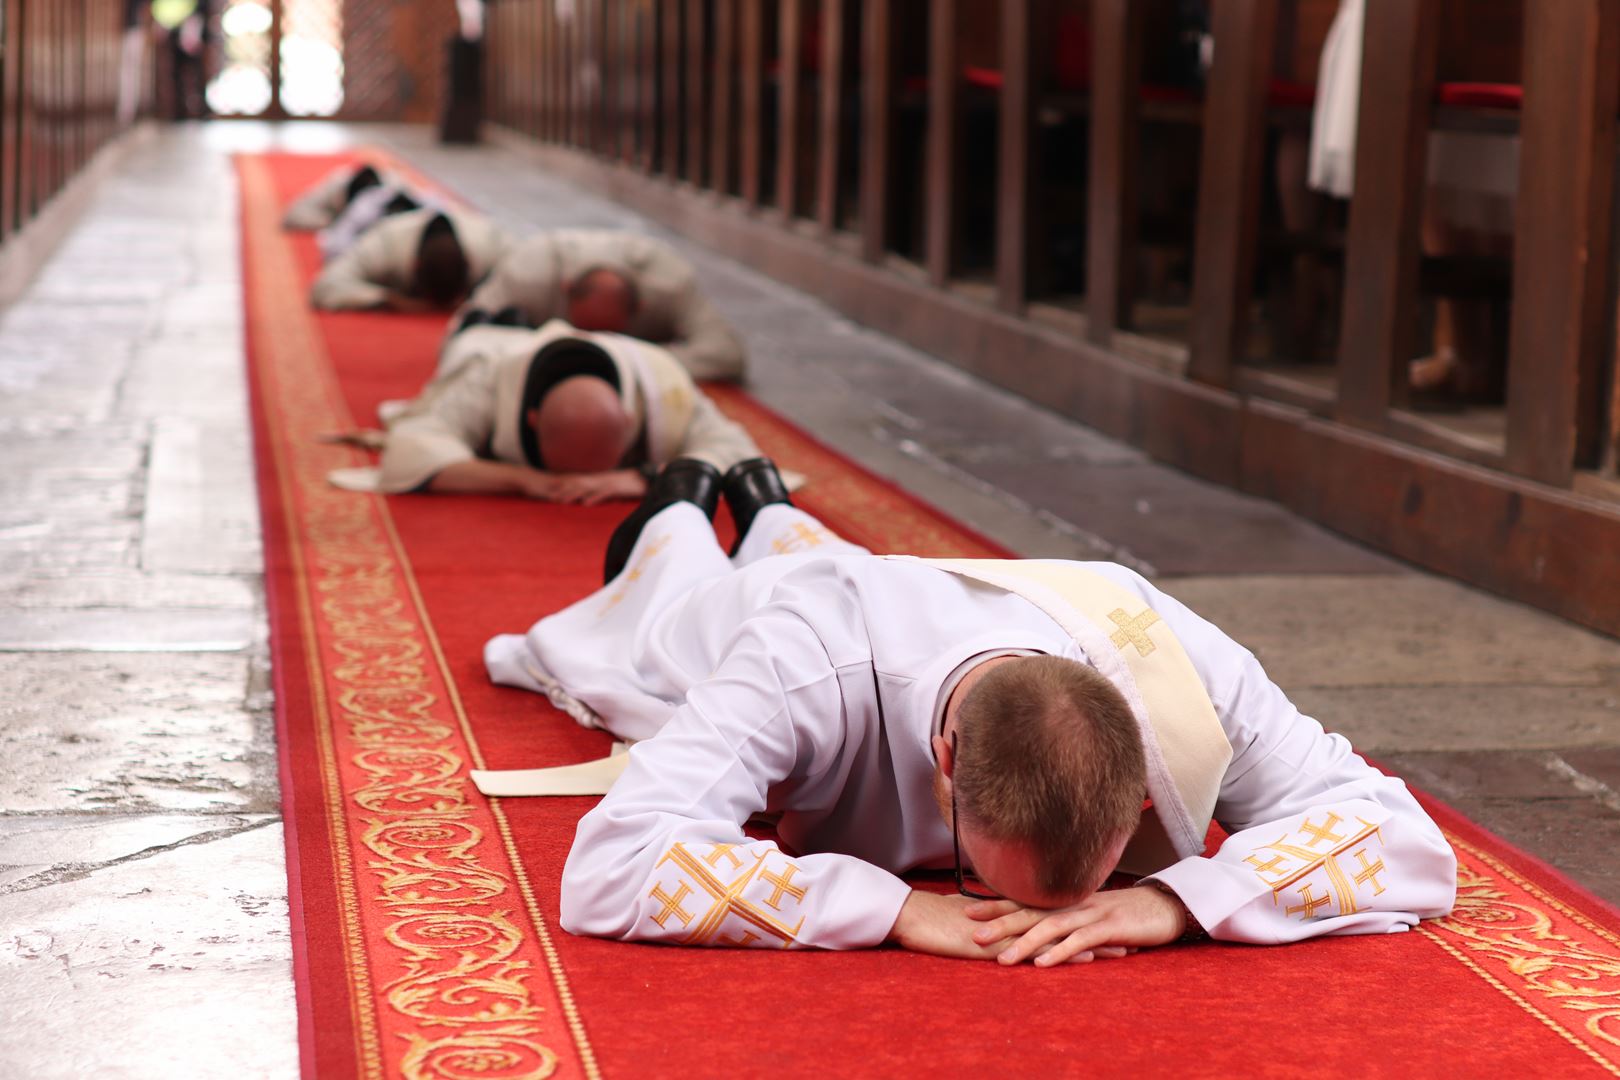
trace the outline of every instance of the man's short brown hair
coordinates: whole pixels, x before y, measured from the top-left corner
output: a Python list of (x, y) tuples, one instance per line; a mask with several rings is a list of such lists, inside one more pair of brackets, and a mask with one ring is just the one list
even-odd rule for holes
[(1106, 678), (1085, 663), (1053, 656), (1034, 656), (996, 665), (972, 686), (959, 706), (953, 780), (960, 817), (992, 839), (1030, 844), (1040, 861), (1041, 886), (1052, 894), (1071, 895), (1092, 885), (1108, 847), (1138, 827), (1146, 784), (1140, 728), (1122, 694)]

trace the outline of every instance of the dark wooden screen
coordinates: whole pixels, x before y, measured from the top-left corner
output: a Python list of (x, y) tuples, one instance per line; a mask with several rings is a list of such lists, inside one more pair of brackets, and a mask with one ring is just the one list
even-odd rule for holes
[[(1620, 574), (1596, 594), (1579, 577), (1600, 550), (1620, 551), (1620, 378), (1616, 378), (1616, 119), (1620, 106), (1620, 0), (1368, 0), (1355, 196), (1311, 231), (1276, 237), (1280, 147), (1309, 136), (1311, 85), (1337, 0), (1219, 0), (1209, 6), (1213, 66), (1165, 61), (1186, 42), (1185, 5), (1141, 0), (490, 0), (490, 119), (555, 147), (545, 160), (802, 286), (865, 321), (1200, 474), (1280, 499), (1353, 535), (1620, 633)], [(1506, 394), (1486, 410), (1495, 435), (1460, 434), (1410, 409), (1407, 365), (1427, 347), (1420, 311), (1442, 292), (1430, 280), (1448, 267), (1422, 245), (1429, 137), (1435, 130), (1485, 131), (1520, 138), (1523, 156), (1511, 250), (1483, 275), (1505, 320)], [(1257, 365), (1250, 344), (1257, 311), (1303, 258), (1324, 267), (1338, 317), (1321, 322), (1315, 383), (1304, 387)], [(1141, 324), (1149, 246), (1164, 263), (1166, 223), (1149, 217), (1169, 209), (1184, 275), (1177, 341), (1149, 341)], [(1481, 538), (1528, 519), (1561, 522), (1557, 542), (1539, 533), (1523, 559), (1482, 554)], [(1498, 81), (1523, 104), (1485, 107), (1442, 98), (1446, 85)], [(1148, 144), (1191, 152), (1148, 160)]]
[(30, 221), (49, 200), (61, 190), (117, 132), (116, 112), (122, 44), (124, 0), (0, 0), (0, 244)]

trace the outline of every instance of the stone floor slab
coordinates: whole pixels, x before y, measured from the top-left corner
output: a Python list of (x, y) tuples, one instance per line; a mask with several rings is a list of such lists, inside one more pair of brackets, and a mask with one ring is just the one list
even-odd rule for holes
[(50, 576), (37, 566), (30, 573), (0, 572), (0, 609), (59, 610), (93, 608), (117, 608), (127, 610), (216, 610), (256, 611), (262, 601), (261, 592), (249, 579), (216, 575), (148, 574), (134, 569), (88, 573), (76, 569)]
[(1177, 580), (1161, 584), (1167, 591), (1255, 652), (1275, 681), (1291, 692), (1307, 687), (1397, 686), (1605, 686), (1620, 683), (1620, 648), (1614, 640), (1536, 610), (1440, 579), (1405, 573), (1394, 577), (1268, 577), (1242, 576)]
[(128, 1080), (173, 1080), (180, 1077), (245, 1077), (292, 1080), (298, 1073), (296, 1020), (292, 988), (283, 839), (279, 824), (271, 820), (233, 835), (107, 868), (83, 879), (0, 897), (0, 1011), (7, 1019), (0, 1055), (6, 1074), (36, 1080), (77, 1080), (88, 1077)]
[(270, 811), (276, 808), (274, 752), (266, 719), (253, 713), (251, 699), (254, 658), (240, 654), (123, 654), (105, 655), (0, 653), (0, 682), (9, 692), (0, 705), (0, 813), (30, 813), (116, 809), (122, 813), (162, 810)]
[(169, 417), (155, 422), (143, 518), (141, 566), (150, 573), (251, 574), (263, 567), (256, 490), (245, 480), (253, 475), (248, 429), (241, 422), (204, 424), (188, 418)]
[(1331, 729), (1345, 734), (1358, 748), (1375, 755), (1392, 750), (1410, 751), (1527, 750), (1605, 746), (1620, 742), (1620, 683), (1595, 686), (1486, 685), (1341, 687), (1291, 686), (1289, 695), (1298, 707)]
[(36, 610), (0, 612), (0, 651), (41, 652), (238, 652), (250, 646), (261, 636), (261, 621), (255, 611), (186, 608), (126, 611), (103, 609), (63, 610)]
[(271, 815), (205, 814), (150, 814), (116, 815), (94, 814), (0, 816), (0, 909), (5, 894), (81, 878), (112, 864), (149, 857), (179, 845), (201, 842), (277, 820)]
[(180, 417), (234, 427), (240, 432), (246, 432), (246, 388), (240, 343), (208, 344), (160, 339), (136, 346), (126, 378), (120, 383), (117, 414), (128, 417)]

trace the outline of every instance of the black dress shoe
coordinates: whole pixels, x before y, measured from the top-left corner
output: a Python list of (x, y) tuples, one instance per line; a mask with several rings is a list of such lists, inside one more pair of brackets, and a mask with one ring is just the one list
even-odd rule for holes
[(773, 462), (767, 458), (760, 457), (743, 461), (732, 467), (724, 476), (722, 490), (736, 526), (737, 541), (730, 553), (735, 556), (759, 511), (767, 506), (777, 504), (793, 505), (785, 485)]
[(610, 582), (623, 570), (646, 523), (660, 511), (678, 502), (689, 502), (699, 507), (711, 521), (717, 509), (721, 486), (721, 476), (717, 469), (705, 462), (690, 458), (681, 458), (670, 462), (650, 483), (644, 499), (615, 530), (607, 546), (604, 568), (604, 583)]
[(495, 313), (489, 320), (495, 325), (519, 328), (532, 328), (523, 310), (515, 305), (508, 305)]
[(450, 337), (476, 326), (490, 324), (493, 320), (492, 316), (486, 311), (474, 308), (469, 309), (452, 331)]

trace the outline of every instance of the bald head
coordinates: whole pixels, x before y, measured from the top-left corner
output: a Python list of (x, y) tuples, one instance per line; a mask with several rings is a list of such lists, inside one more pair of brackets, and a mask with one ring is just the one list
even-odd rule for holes
[(586, 473), (606, 471), (617, 468), (637, 436), (636, 426), (622, 405), (618, 391), (603, 379), (588, 375), (580, 375), (565, 379), (555, 385), (529, 415), (536, 432), (542, 457), (549, 471)]
[(567, 291), (567, 321), (581, 330), (622, 333), (626, 332), (637, 307), (637, 296), (634, 284), (625, 274), (613, 269), (599, 268), (586, 272), (573, 282)]

